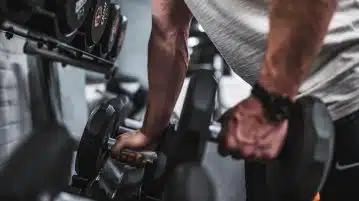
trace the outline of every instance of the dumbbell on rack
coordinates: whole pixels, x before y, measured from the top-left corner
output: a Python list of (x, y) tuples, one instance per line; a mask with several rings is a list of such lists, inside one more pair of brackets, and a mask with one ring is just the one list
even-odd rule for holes
[(92, 52), (103, 36), (107, 25), (109, 20), (110, 8), (116, 4), (111, 4), (110, 0), (93, 0), (91, 4), (90, 12), (85, 21), (82, 27), (81, 27), (72, 44), (73, 45), (78, 48), (85, 51)]
[[(144, 151), (124, 149), (118, 158), (107, 159), (109, 158), (111, 147), (117, 142), (114, 138), (117, 134), (131, 131), (135, 128), (139, 127), (140, 123), (130, 119), (126, 119), (127, 114), (131, 109), (130, 99), (126, 96), (118, 96), (116, 98), (104, 101), (95, 108), (92, 112), (85, 127), (81, 140), (78, 147), (77, 152), (75, 167), (77, 175), (73, 176), (73, 182), (72, 189), (78, 194), (83, 194), (88, 197), (96, 197), (93, 192), (100, 192), (98, 196), (102, 195), (104, 191), (108, 198), (115, 198), (118, 189), (123, 189), (127, 184), (133, 187), (142, 182), (143, 178), (138, 172), (140, 172), (148, 167), (152, 167), (154, 171), (153, 178), (161, 174), (160, 172), (163, 168), (166, 162), (166, 158), (163, 154), (152, 151)], [(131, 179), (127, 183), (124, 175), (130, 175)], [(119, 193), (124, 196), (128, 191)], [(131, 171), (126, 167), (132, 167)], [(97, 189), (103, 189), (102, 191)]]
[(117, 39), (123, 30), (121, 29), (125, 28), (122, 25), (122, 17), (120, 7), (120, 5), (116, 4), (111, 4), (109, 10), (109, 18), (108, 22), (105, 27), (104, 33), (94, 51), (103, 58), (108, 58), (108, 56), (112, 56), (110, 54), (115, 45), (116, 45)]
[[(111, 147), (115, 144), (116, 140), (112, 138), (120, 132), (125, 132), (131, 130), (128, 128), (118, 126), (123, 123), (127, 114), (131, 109), (129, 97), (123, 96), (118, 96), (120, 97), (103, 102), (93, 110), (85, 127), (78, 149), (76, 160), (76, 170), (79, 176), (90, 180), (94, 179), (108, 158)], [(145, 151), (134, 151), (125, 149), (122, 152), (121, 156), (123, 160), (135, 162), (131, 165), (138, 166), (142, 166), (155, 161), (158, 157), (155, 152)], [(127, 120), (127, 122), (133, 123), (134, 121)]]
[(82, 26), (90, 11), (90, 7), (92, 0), (79, 0), (67, 0), (63, 1), (53, 0), (46, 0), (41, 8), (38, 8), (31, 17), (31, 19), (26, 23), (27, 27), (33, 31), (44, 33), (50, 36), (54, 37), (61, 41), (68, 43), (74, 38), (79, 28)]

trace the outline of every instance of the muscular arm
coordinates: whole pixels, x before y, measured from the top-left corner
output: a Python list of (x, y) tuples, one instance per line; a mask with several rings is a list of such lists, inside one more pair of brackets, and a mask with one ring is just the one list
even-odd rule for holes
[(149, 43), (148, 52), (148, 68), (149, 90), (146, 115), (142, 132), (147, 135), (154, 135), (159, 133), (162, 129), (166, 127), (174, 107), (179, 94), (187, 71), (188, 63), (187, 41), (190, 23), (192, 16), (183, 0), (152, 0), (152, 30)]
[(269, 91), (275, 92), (292, 97), (296, 95), (302, 81), (309, 72), (311, 64), (314, 58), (319, 52), (323, 42), (324, 37), (327, 31), (329, 23), (336, 8), (337, 0), (271, 0), (269, 8), (270, 22), (270, 28), (267, 49), (265, 57), (261, 71), (259, 80), (262, 85)]

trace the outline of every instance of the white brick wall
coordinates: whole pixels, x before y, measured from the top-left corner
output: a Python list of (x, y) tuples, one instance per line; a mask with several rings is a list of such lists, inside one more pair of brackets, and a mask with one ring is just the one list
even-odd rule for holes
[(24, 139), (31, 130), (32, 126), (31, 122), (30, 107), (30, 102), (28, 86), (28, 71), (27, 56), (22, 53), (24, 41), (23, 39), (15, 38), (9, 41), (4, 37), (4, 33), (0, 31), (0, 168), (4, 161), (16, 147), (22, 139)]

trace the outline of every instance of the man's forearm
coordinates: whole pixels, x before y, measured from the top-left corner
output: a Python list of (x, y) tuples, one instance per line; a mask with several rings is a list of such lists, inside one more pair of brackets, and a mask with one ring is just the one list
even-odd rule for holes
[(270, 29), (268, 39), (267, 50), (261, 71), (259, 80), (262, 85), (269, 91), (275, 92), (292, 97), (296, 95), (302, 81), (309, 72), (311, 64), (315, 56), (319, 53), (332, 16), (336, 8), (337, 0), (272, 0), (269, 7), (270, 23)]
[[(148, 56), (148, 68), (149, 90), (149, 95), (147, 104), (147, 108), (145, 120), (142, 130), (146, 135), (156, 135), (167, 125), (184, 81), (185, 78), (189, 60), (187, 48), (187, 42), (191, 17), (183, 1), (184, 0), (153, 0), (153, 6), (152, 10), (153, 14), (152, 30), (149, 43)], [(174, 6), (174, 3), (170, 1), (178, 1), (183, 8), (183, 11), (177, 9), (180, 15), (182, 11), (182, 17), (178, 19), (174, 19), (176, 13), (171, 11), (168, 6)]]

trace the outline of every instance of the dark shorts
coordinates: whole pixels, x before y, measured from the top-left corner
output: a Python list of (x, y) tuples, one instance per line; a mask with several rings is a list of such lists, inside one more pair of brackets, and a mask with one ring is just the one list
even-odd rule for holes
[[(320, 201), (359, 201), (359, 123), (359, 110), (339, 120), (335, 121), (336, 136), (335, 145), (334, 156), (331, 169), (329, 175), (320, 195)], [(265, 180), (264, 182), (265, 174), (265, 165), (254, 163), (246, 162), (246, 179), (247, 201), (262, 201), (266, 200), (265, 195)]]

